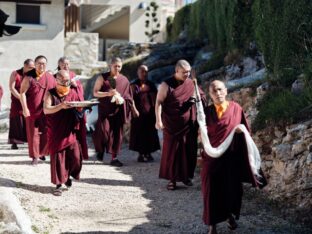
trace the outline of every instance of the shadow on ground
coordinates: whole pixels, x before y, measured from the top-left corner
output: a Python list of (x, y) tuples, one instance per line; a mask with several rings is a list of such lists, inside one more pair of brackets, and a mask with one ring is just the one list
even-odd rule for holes
[[(208, 227), (202, 223), (202, 200), (200, 186), (199, 170), (197, 167), (193, 187), (187, 187), (182, 184), (178, 184), (180, 189), (173, 191), (168, 191), (166, 188), (167, 181), (158, 179), (158, 174), (160, 158), (160, 151), (153, 154), (155, 161), (151, 163), (136, 163), (137, 153), (128, 151), (126, 145), (124, 145), (120, 159), (125, 165), (118, 169), (123, 173), (132, 177), (132, 181), (115, 181), (96, 179), (81, 179), (81, 183), (95, 183), (99, 185), (119, 185), (140, 187), (144, 192), (143, 197), (150, 201), (149, 206), (150, 210), (145, 214), (148, 220), (148, 222), (133, 227), (128, 233), (207, 233)], [(267, 234), (283, 233), (284, 234), (305, 234), (312, 233), (312, 228), (298, 223), (292, 223), (290, 219), (285, 219), (279, 209), (271, 202), (267, 200), (265, 192), (257, 190), (246, 185), (240, 220), (238, 221), (239, 227), (234, 231), (229, 230), (224, 222), (217, 225), (218, 234), (240, 234), (244, 233)], [(123, 233), (121, 232), (104, 232), (100, 230), (96, 232), (80, 232), (83, 233)], [(110, 156), (106, 156), (104, 160), (105, 165), (110, 160)], [(89, 162), (95, 160), (94, 156), (90, 158)], [(125, 220), (120, 220), (121, 225)]]

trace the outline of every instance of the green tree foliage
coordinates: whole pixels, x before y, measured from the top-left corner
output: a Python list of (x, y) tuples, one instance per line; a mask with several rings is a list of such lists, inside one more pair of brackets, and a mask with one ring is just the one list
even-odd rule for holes
[(167, 36), (167, 40), (170, 42), (176, 41), (180, 33), (185, 30), (188, 26), (189, 18), (191, 7), (192, 4), (189, 4), (179, 10), (175, 13), (175, 16), (172, 23), (172, 27), (170, 32)]
[(252, 26), (251, 28), (252, 23), (251, 4), (249, 1), (237, 0), (199, 0), (194, 3), (186, 6), (179, 10), (175, 16), (172, 28), (174, 29), (168, 38), (172, 41), (176, 40), (181, 31), (187, 29), (189, 39), (209, 39), (210, 43), (220, 50), (226, 51), (236, 48), (245, 48), (252, 39), (253, 35)]
[[(311, 55), (312, 21), (311, 15), (312, 9), (312, 2), (308, 0), (299, 0), (295, 1), (291, 0), (256, 0), (253, 7), (254, 23), (254, 29), (256, 37), (256, 40), (264, 56), (267, 69), (273, 74), (272, 81), (276, 82), (281, 85), (285, 85), (283, 80), (286, 70), (296, 70), (299, 74), (307, 64), (309, 55)], [(287, 81), (286, 84), (290, 85)]]
[(145, 15), (147, 18), (147, 20), (145, 22), (145, 29), (146, 27), (145, 35), (149, 38), (150, 42), (153, 42), (156, 34), (157, 35), (160, 31), (160, 23), (158, 17), (157, 11), (159, 7), (159, 6), (156, 2), (152, 1), (148, 7), (147, 7)]

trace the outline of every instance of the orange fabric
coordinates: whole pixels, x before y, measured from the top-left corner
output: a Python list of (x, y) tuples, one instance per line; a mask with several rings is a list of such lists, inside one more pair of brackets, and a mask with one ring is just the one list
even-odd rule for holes
[(39, 80), (44, 73), (45, 72), (41, 73), (39, 73), (36, 69), (36, 76), (37, 74), (36, 80)]
[(64, 86), (56, 85), (56, 91), (60, 97), (66, 96), (69, 92), (70, 91), (70, 87), (68, 86)]
[(214, 104), (216, 109), (216, 112), (219, 120), (221, 118), (223, 114), (226, 110), (229, 104), (226, 100), (225, 102), (224, 102), (221, 104), (220, 105)]

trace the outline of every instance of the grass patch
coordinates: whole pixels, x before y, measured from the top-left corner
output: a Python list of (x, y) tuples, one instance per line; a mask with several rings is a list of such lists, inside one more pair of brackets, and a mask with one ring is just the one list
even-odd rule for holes
[(31, 227), (34, 232), (36, 233), (40, 233), (40, 231), (38, 227), (34, 225), (31, 226)]
[(39, 207), (39, 211), (42, 212), (50, 212), (51, 211), (50, 208), (49, 208), (42, 206), (37, 206)]
[(312, 88), (308, 87), (301, 93), (296, 95), (287, 90), (281, 88), (272, 90), (265, 95), (258, 108), (259, 109), (259, 113), (256, 118), (253, 126), (255, 131), (256, 130), (262, 129), (268, 125), (277, 124), (282, 124), (282, 125), (295, 123), (297, 121), (305, 119), (303, 115), (306, 115), (307, 119), (310, 114), (306, 112), (306, 108), (312, 104)]

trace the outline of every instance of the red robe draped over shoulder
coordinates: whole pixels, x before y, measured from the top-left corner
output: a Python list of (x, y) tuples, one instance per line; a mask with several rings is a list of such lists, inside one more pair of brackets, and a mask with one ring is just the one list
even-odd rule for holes
[[(71, 108), (67, 109), (63, 109), (53, 114), (46, 115), (48, 130), (49, 151), (51, 159), (51, 179), (52, 183), (57, 184), (61, 184), (66, 182), (69, 176), (73, 176), (75, 179), (79, 179), (80, 172), (82, 165), (82, 154), (81, 147), (77, 138), (77, 133), (80, 127), (81, 121), (75, 113), (75, 108)], [(58, 96), (55, 88), (49, 90), (52, 97), (52, 106), (58, 105), (60, 103), (66, 101), (79, 101), (79, 96), (76, 88), (71, 88), (69, 94), (62, 98)]]
[[(8, 143), (11, 144), (15, 143), (18, 144), (22, 143), (27, 142), (26, 131), (25, 120), (23, 116), (22, 106), (21, 105), (20, 100), (16, 98), (12, 93), (11, 95), (11, 104), (9, 120), (10, 122), (9, 127), (10, 125), (8, 139), (9, 137)], [(20, 69), (15, 71), (14, 70), (15, 82), (15, 88), (19, 93), (23, 75), (23, 68)]]
[[(83, 159), (88, 159), (88, 154), (87, 137), (87, 130), (85, 126), (86, 124), (86, 118), (85, 113), (83, 117), (83, 118), (80, 119), (81, 123), (80, 124), (79, 130), (77, 132), (77, 138), (81, 146), (82, 153), (83, 157)], [(82, 84), (79, 80), (76, 81), (77, 87), (75, 87), (75, 88), (79, 98), (78, 102), (79, 101), (83, 101), (84, 99), (84, 90)], [(69, 71), (70, 79), (72, 79), (76, 76), (75, 72), (71, 71)]]
[(131, 150), (136, 151), (142, 154), (148, 154), (157, 150), (160, 149), (160, 145), (157, 130), (155, 127), (156, 118), (155, 115), (155, 104), (157, 93), (157, 89), (153, 82), (147, 80), (144, 84), (144, 88), (142, 88), (141, 81), (137, 78), (131, 85), (136, 108), (139, 112), (139, 117), (131, 119), (130, 137), (129, 148)]
[[(247, 153), (247, 147), (244, 135), (241, 133), (236, 133), (228, 150), (219, 158), (213, 158), (202, 152), (202, 168), (201, 172), (202, 186), (202, 191), (204, 203), (203, 220), (206, 225), (213, 225), (226, 220), (229, 216), (229, 214), (233, 214), (238, 220), (240, 213), (243, 191), (242, 182), (250, 183), (254, 186), (260, 186), (251, 171)], [(243, 124), (249, 129), (244, 113), (240, 105), (230, 100), (228, 107), (220, 119), (218, 119), (214, 105), (211, 105), (205, 109), (207, 127), (208, 129), (208, 135), (212, 146), (217, 147), (222, 143), (236, 125)]]
[[(112, 154), (119, 154), (121, 148), (123, 136), (123, 125), (130, 121), (131, 105), (133, 100), (132, 93), (128, 79), (124, 76), (120, 74), (116, 79), (116, 89), (124, 99), (125, 101), (122, 105), (118, 105), (114, 102), (113, 104), (111, 101), (112, 97), (99, 98), (100, 102), (98, 106), (98, 118), (95, 130), (92, 136), (96, 152), (106, 152)], [(109, 72), (101, 74), (104, 81), (102, 86), (100, 90), (102, 92), (108, 92), (111, 88), (108, 78), (109, 78), (110, 74)]]
[(186, 79), (182, 84), (178, 85), (175, 78), (170, 78), (164, 82), (169, 86), (167, 96), (162, 105), (162, 121), (164, 126), (163, 133), (163, 142), (161, 162), (160, 166), (159, 177), (173, 181), (185, 181), (193, 177), (196, 164), (197, 154), (197, 136), (198, 126), (196, 121), (196, 116), (195, 103), (190, 100), (194, 93), (194, 85), (192, 79)]
[(29, 80), (29, 88), (26, 93), (27, 103), (28, 108), (30, 112), (30, 116), (26, 118), (26, 127), (29, 155), (31, 158), (43, 156), (48, 154), (47, 129), (45, 116), (43, 112), (43, 102), (45, 93), (50, 89), (54, 87), (56, 83), (54, 78), (49, 72), (45, 72), (37, 81), (36, 76), (36, 72), (34, 68), (33, 70), (27, 72), (24, 78)]

